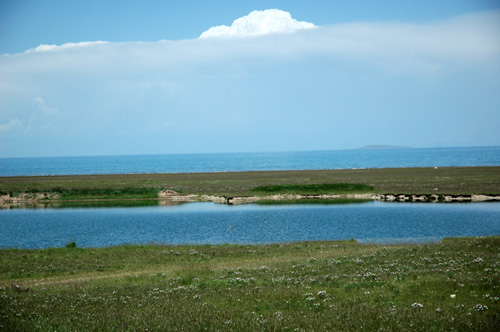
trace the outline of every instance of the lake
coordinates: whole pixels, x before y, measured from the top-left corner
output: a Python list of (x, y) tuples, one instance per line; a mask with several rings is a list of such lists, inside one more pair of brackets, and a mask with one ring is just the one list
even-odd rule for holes
[(193, 203), (171, 206), (24, 209), (0, 210), (0, 248), (36, 248), (61, 247), (74, 240), (79, 247), (98, 247), (128, 244), (224, 244), (259, 244), (284, 242), (349, 239), (353, 238), (363, 242), (393, 243), (406, 242), (432, 242), (447, 237), (500, 235), (500, 203), (394, 203), (374, 201), (354, 204), (314, 205), (305, 204), (295, 205), (228, 205), (208, 203)]
[(0, 176), (57, 175), (116, 174), (161, 173), (175, 173), (249, 171), (298, 170), (373, 168), (417, 167), (473, 166), (500, 166), (500, 147), (454, 147), (450, 148), (371, 149), (314, 151), (251, 153), (184, 154), (146, 155), (112, 156), (66, 157), (26, 158), (0, 158)]

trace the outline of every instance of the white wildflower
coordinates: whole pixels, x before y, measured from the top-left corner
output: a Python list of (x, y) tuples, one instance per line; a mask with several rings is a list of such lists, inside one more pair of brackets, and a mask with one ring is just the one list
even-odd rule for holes
[(323, 298), (326, 297), (326, 291), (322, 290), (318, 292), (317, 295), (319, 298)]
[(478, 304), (474, 306), (474, 310), (479, 311), (489, 310), (488, 309), (488, 307), (486, 305)]

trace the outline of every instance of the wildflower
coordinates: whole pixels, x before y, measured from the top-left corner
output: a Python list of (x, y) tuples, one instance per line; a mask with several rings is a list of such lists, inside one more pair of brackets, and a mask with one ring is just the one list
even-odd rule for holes
[(317, 295), (319, 298), (323, 298), (326, 297), (326, 291), (322, 290), (321, 292), (320, 290), (317, 294)]
[(482, 262), (484, 260), (480, 257), (478, 257), (474, 259), (473, 262), (478, 263)]
[(456, 296), (456, 294), (451, 294), (450, 297), (452, 299), (454, 299)]
[(488, 307), (485, 305), (480, 304), (476, 304), (474, 307), (474, 310), (477, 311), (481, 311), (488, 310)]
[(416, 303), (414, 303), (410, 305), (414, 308), (422, 308), (424, 307), (423, 304), (415, 302)]
[(440, 312), (443, 310), (438, 307), (436, 310), (436, 312)]

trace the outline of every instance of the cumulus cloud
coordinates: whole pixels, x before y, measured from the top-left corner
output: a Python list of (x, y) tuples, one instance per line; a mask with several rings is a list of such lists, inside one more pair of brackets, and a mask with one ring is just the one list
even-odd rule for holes
[[(231, 26), (216, 26), (202, 33), (199, 39), (178, 41), (140, 42), (117, 43), (100, 41), (90, 42), (70, 43), (59, 45), (42, 45), (26, 51), (28, 58), (14, 57), (0, 59), (0, 71), (2, 63), (9, 64), (37, 61), (43, 71), (55, 70), (68, 71), (62, 66), (73, 65), (71, 69), (89, 74), (92, 68), (99, 67), (101, 71), (107, 73), (114, 68), (127, 71), (151, 69), (156, 72), (162, 68), (174, 68), (176, 73), (182, 68), (192, 68), (192, 64), (223, 61), (240, 56), (249, 58), (253, 56), (271, 58), (281, 57), (286, 58), (309, 55), (382, 64), (394, 67), (401, 64), (429, 64), (434, 65), (436, 61), (446, 63), (454, 61), (476, 62), (486, 60), (497, 59), (500, 54), (500, 45), (497, 41), (500, 35), (500, 10), (466, 15), (452, 19), (422, 24), (371, 22), (359, 22), (318, 27), (311, 23), (296, 21), (289, 13), (275, 8), (262, 11), (254, 11), (248, 15), (235, 20)], [(210, 37), (251, 36), (261, 36), (266, 34), (266, 38), (252, 38), (251, 40), (239, 38), (210, 38)], [(95, 52), (96, 46), (103, 52)], [(19, 77), (19, 67), (15, 72)]]
[[(295, 30), (295, 33), (271, 33), (250, 38), (207, 38), (218, 34), (213, 31), (191, 40), (148, 42), (90, 42), (43, 46), (21, 54), (0, 55), (0, 130), (12, 148), (0, 150), (0, 154), (17, 155), (15, 131), (34, 138), (57, 137), (69, 144), (77, 145), (86, 140), (124, 140), (116, 146), (133, 145), (144, 137), (151, 137), (150, 144), (141, 144), (137, 151), (146, 146), (164, 146), (158, 142), (171, 142), (171, 149), (177, 149), (179, 137), (186, 137), (185, 141), (203, 141), (206, 146), (227, 146), (213, 142), (226, 141), (227, 135), (248, 133), (249, 140), (243, 143), (255, 150), (260, 148), (251, 144), (251, 132), (274, 132), (273, 123), (287, 119), (291, 140), (304, 128), (323, 128), (316, 131), (322, 142), (333, 141), (334, 123), (340, 123), (336, 129), (351, 128), (351, 123), (333, 115), (336, 110), (353, 115), (365, 109), (367, 118), (376, 113), (388, 123), (399, 117), (401, 109), (429, 110), (417, 118), (428, 119), (427, 114), (446, 112), (441, 118), (444, 124), (450, 118), (460, 118), (451, 111), (463, 110), (463, 123), (471, 123), (466, 118), (478, 99), (484, 106), (474, 115), (488, 126), (499, 122), (490, 114), (498, 114), (498, 94), (487, 95), (488, 91), (497, 91), (500, 74), (500, 11), (491, 11), (435, 22), (420, 23), (382, 22), (358, 22)], [(276, 28), (275, 20), (265, 24), (263, 19), (258, 20), (251, 14), (222, 29), (230, 31), (225, 36), (256, 35), (263, 31), (286, 32), (294, 28)], [(435, 102), (426, 98), (439, 94), (447, 97)], [(192, 133), (204, 133), (206, 137), (191, 140)], [(498, 137), (497, 128), (483, 132)], [(295, 22), (287, 12), (285, 22)], [(474, 134), (463, 128), (464, 136)], [(429, 91), (417, 92), (429, 85)], [(256, 27), (249, 23), (260, 21)], [(483, 87), (474, 90), (468, 86)], [(314, 119), (323, 119), (317, 124)]]
[(223, 25), (212, 27), (200, 35), (200, 38), (217, 37), (231, 37), (236, 36), (240, 37), (261, 35), (277, 33), (289, 33), (302, 30), (312, 29), (316, 27), (313, 23), (302, 21), (298, 21), (292, 18), (290, 13), (288, 12), (277, 9), (269, 9), (261, 11), (252, 11), (249, 15), (236, 19), (231, 26)]

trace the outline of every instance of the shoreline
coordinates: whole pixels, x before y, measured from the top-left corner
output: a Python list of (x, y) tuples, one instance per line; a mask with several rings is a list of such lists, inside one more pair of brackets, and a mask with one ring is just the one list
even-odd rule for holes
[[(261, 201), (355, 199), (402, 202), (469, 202), (500, 201), (500, 166), (474, 167), (355, 169), (338, 170), (268, 171), (201, 173), (131, 174), (121, 174), (42, 176), (0, 177), (0, 205), (78, 202), (131, 201), (190, 202), (203, 201), (226, 204), (241, 204)], [(373, 191), (365, 192), (316, 193), (312, 192), (274, 193), (266, 196), (252, 192), (256, 187), (274, 185), (290, 185), (331, 184), (333, 183), (365, 184), (373, 187)], [(65, 199), (58, 194), (67, 191), (75, 191)], [(146, 195), (136, 190), (146, 190)]]
[(306, 202), (333, 201), (331, 202), (346, 200), (393, 202), (448, 203), (500, 202), (500, 195), (440, 195), (432, 194), (428, 195), (406, 194), (331, 194), (296, 195), (292, 194), (278, 194), (266, 196), (239, 196), (233, 197), (209, 195), (201, 195), (170, 193), (166, 195), (161, 191), (158, 198), (130, 198), (100, 199), (96, 198), (67, 200), (57, 199), (47, 199), (7, 197), (0, 196), (0, 209), (6, 209), (26, 206), (43, 207), (49, 205), (56, 205), (76, 203), (94, 203), (97, 205), (101, 203), (140, 202), (158, 202), (158, 205), (170, 205), (199, 202), (210, 202), (218, 204), (236, 205), (258, 203), (262, 202), (269, 203), (292, 202), (301, 201)]
[(447, 203), (452, 202), (475, 202), (500, 201), (500, 195), (451, 195), (421, 194), (375, 194), (371, 193), (359, 194), (314, 194), (310, 195), (290, 194), (278, 194), (266, 196), (240, 196), (232, 197), (208, 195), (185, 195), (177, 193), (164, 193), (160, 192), (160, 196), (159, 201), (184, 202), (211, 202), (215, 203), (233, 205), (255, 203), (261, 201), (274, 201), (278, 202), (283, 201), (308, 200), (312, 201), (317, 200), (339, 200), (343, 199), (354, 200), (368, 200), (394, 202), (443, 202)]

